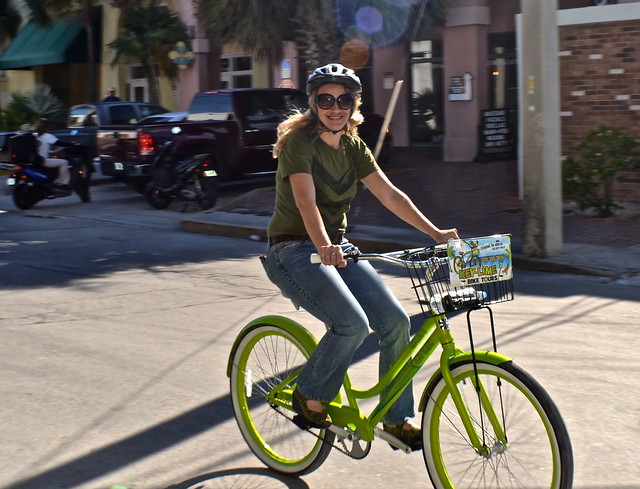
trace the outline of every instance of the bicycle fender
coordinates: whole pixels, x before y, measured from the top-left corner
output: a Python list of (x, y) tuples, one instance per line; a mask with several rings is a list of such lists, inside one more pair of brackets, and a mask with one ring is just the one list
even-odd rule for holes
[[(512, 361), (513, 359), (503, 354), (489, 351), (475, 351), (475, 359), (478, 361), (482, 361), (494, 365), (498, 365)], [(423, 412), (427, 402), (437, 382), (442, 376), (441, 370), (439, 367), (430, 378), (422, 394), (418, 407), (418, 412)], [(457, 364), (473, 360), (473, 354), (470, 352), (464, 352), (451, 358), (449, 366), (453, 369)]]
[(299, 340), (308, 351), (312, 351), (316, 348), (318, 341), (309, 331), (297, 322), (285, 317), (276, 315), (267, 315), (255, 319), (245, 325), (235, 340), (230, 353), (227, 368), (227, 376), (231, 377), (231, 368), (235, 354), (241, 342), (248, 332), (260, 326), (267, 325), (278, 326)]

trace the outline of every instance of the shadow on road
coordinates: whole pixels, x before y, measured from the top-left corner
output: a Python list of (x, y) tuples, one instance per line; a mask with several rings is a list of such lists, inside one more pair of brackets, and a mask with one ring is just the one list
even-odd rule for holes
[[(125, 438), (116, 441), (61, 465), (38, 473), (2, 489), (42, 489), (46, 487), (59, 487), (72, 488), (112, 472), (176, 445), (215, 427), (233, 418), (230, 396), (225, 395), (179, 414), (172, 418)], [(168, 489), (214, 488), (219, 487), (272, 488), (307, 489), (308, 485), (298, 479), (291, 478), (263, 469), (238, 469), (204, 474), (172, 486)], [(357, 351), (353, 363), (361, 361), (378, 352), (377, 338), (373, 333)], [(238, 485), (228, 484), (230, 476), (237, 477), (242, 476), (243, 484)], [(220, 479), (223, 485), (211, 485), (210, 479)], [(267, 485), (269, 479), (276, 481), (281, 485)], [(419, 322), (419, 317), (414, 317), (412, 322)], [(207, 481), (206, 485), (197, 486), (198, 480), (201, 484)], [(255, 480), (257, 485), (246, 485)]]
[(213, 472), (196, 476), (187, 480), (167, 487), (166, 489), (228, 489), (232, 487), (236, 487), (246, 489), (309, 489), (309, 486), (301, 479), (284, 475), (264, 468), (239, 468)]
[(71, 488), (135, 462), (199, 434), (228, 419), (231, 414), (229, 397), (225, 396), (184, 412), (173, 418), (131, 436), (114, 442), (90, 453), (76, 458), (64, 464), (37, 474), (9, 486), (3, 489), (41, 489), (45, 487), (60, 487)]

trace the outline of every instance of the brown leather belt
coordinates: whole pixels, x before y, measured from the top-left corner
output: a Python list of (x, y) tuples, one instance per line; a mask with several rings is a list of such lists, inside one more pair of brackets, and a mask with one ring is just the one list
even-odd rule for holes
[[(309, 236), (301, 235), (284, 234), (284, 235), (269, 237), (269, 248), (279, 243), (287, 241), (295, 241), (306, 240), (310, 239)], [(340, 233), (333, 235), (329, 235), (329, 238), (332, 244), (338, 244), (344, 239), (344, 234)]]

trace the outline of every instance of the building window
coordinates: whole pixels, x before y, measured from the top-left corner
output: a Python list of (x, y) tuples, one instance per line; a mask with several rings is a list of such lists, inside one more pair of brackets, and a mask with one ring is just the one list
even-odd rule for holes
[(442, 43), (439, 39), (411, 42), (411, 101), (410, 136), (411, 144), (442, 145), (444, 132), (444, 112), (443, 108), (444, 92), (443, 82), (444, 72)]
[(137, 65), (135, 66), (130, 66), (129, 73), (129, 78), (127, 82), (128, 100), (138, 102), (149, 102), (149, 92), (148, 81), (144, 73), (142, 66)]
[(131, 69), (131, 79), (143, 79), (145, 78), (145, 74), (142, 66), (132, 66)]
[(490, 108), (507, 108), (512, 110), (517, 109), (518, 103), (518, 93), (517, 60), (515, 33), (511, 32), (507, 33), (494, 33), (489, 35), (489, 62)]
[(252, 87), (252, 60), (251, 56), (241, 54), (223, 55), (220, 60), (221, 66), (221, 88), (248, 88)]

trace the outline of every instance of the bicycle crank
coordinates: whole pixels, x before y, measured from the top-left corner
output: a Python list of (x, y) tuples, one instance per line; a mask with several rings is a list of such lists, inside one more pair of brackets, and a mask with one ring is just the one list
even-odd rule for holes
[(350, 429), (345, 429), (341, 428), (336, 425), (332, 425), (327, 429), (336, 434), (337, 440), (342, 446), (342, 451), (352, 458), (357, 459), (362, 459), (367, 456), (371, 447), (371, 442), (364, 442), (359, 437), (356, 432)]
[[(371, 442), (365, 442), (360, 439), (354, 431), (341, 428), (336, 425), (331, 425), (328, 430), (336, 434), (336, 443), (331, 444), (332, 448), (349, 457), (355, 459), (362, 459), (369, 454), (371, 446)], [(272, 406), (278, 413), (292, 422), (301, 429), (326, 443), (324, 439), (316, 433), (312, 431), (313, 428), (307, 424), (301, 416), (297, 415), (290, 417), (276, 406)]]

